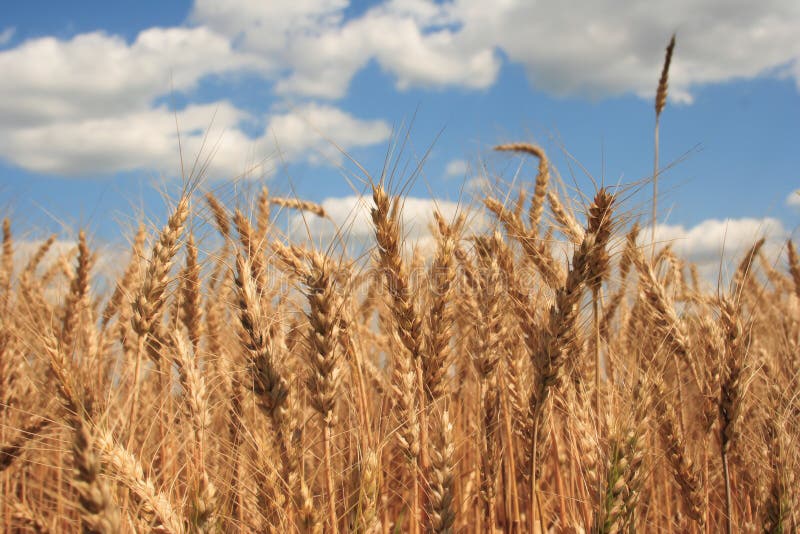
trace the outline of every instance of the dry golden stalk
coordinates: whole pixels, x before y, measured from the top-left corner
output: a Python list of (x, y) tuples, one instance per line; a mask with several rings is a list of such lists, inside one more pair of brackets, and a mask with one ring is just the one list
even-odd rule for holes
[(567, 211), (561, 202), (557, 193), (551, 190), (547, 192), (547, 197), (554, 217), (556, 221), (560, 226), (560, 230), (568, 237), (573, 244), (578, 245), (582, 242), (585, 231), (572, 214)]
[(600, 294), (604, 281), (608, 278), (610, 271), (610, 261), (607, 250), (612, 230), (612, 224), (611, 217), (615, 198), (602, 187), (597, 193), (588, 210), (588, 219), (587, 232), (594, 236), (595, 241), (587, 262), (587, 286), (592, 290), (592, 303), (594, 334), (593, 343), (594, 352), (595, 396), (595, 412), (600, 415), (600, 379), (602, 367), (600, 349)]
[(196, 353), (202, 333), (202, 286), (200, 278), (201, 268), (198, 262), (198, 253), (193, 234), (190, 234), (186, 244), (186, 265), (183, 272), (182, 287), (182, 298), (181, 302), (182, 308), (181, 319), (189, 334), (189, 337)]
[(75, 470), (73, 485), (78, 490), (81, 515), (82, 533), (87, 534), (114, 534), (120, 532), (121, 524), (119, 510), (106, 483), (100, 479), (101, 467), (99, 458), (95, 455), (94, 440), (90, 426), (81, 415), (74, 418), (73, 425), (75, 433), (73, 447), (73, 458)]
[(311, 257), (309, 276), (305, 279), (306, 294), (310, 307), (308, 318), (310, 328), (308, 336), (312, 351), (311, 360), (312, 373), (309, 377), (308, 386), (311, 393), (311, 405), (319, 412), (326, 424), (332, 424), (334, 420), (336, 403), (342, 378), (342, 371), (340, 363), (340, 351), (337, 343), (339, 327), (340, 304), (334, 292), (334, 281), (331, 276), (330, 260), (315, 252)]
[(408, 271), (402, 257), (400, 248), (399, 205), (398, 199), (392, 201), (381, 185), (373, 186), (373, 198), (375, 206), (372, 210), (372, 217), (380, 255), (380, 266), (384, 272), (386, 287), (392, 300), (392, 311), (397, 324), (398, 335), (414, 361), (421, 356), (423, 339), (422, 332), (422, 324), (408, 279)]
[(123, 300), (131, 294), (134, 280), (140, 267), (140, 263), (143, 252), (144, 243), (146, 238), (146, 229), (144, 225), (140, 224), (137, 231), (131, 251), (129, 263), (122, 277), (117, 283), (113, 292), (102, 314), (102, 325), (105, 327), (114, 315), (118, 311)]
[(796, 490), (794, 484), (794, 472), (786, 462), (790, 455), (789, 435), (785, 427), (785, 422), (781, 415), (766, 422), (766, 430), (767, 450), (771, 472), (764, 507), (763, 532), (774, 534), (791, 532), (792, 498), (792, 492)]
[(676, 482), (681, 489), (680, 493), (686, 514), (701, 526), (706, 521), (704, 506), (703, 485), (700, 473), (688, 455), (687, 444), (680, 430), (680, 425), (673, 401), (667, 396), (662, 379), (655, 377), (652, 381), (657, 399), (657, 406), (660, 406), (655, 411), (659, 432), (666, 449), (666, 456)]
[(16, 439), (5, 445), (0, 448), (0, 473), (8, 469), (14, 462), (24, 451), (25, 446), (42, 433), (49, 425), (51, 421), (47, 419), (39, 419), (34, 422), (25, 426), (19, 433)]
[(307, 487), (300, 468), (299, 426), (290, 393), (288, 381), (278, 367), (270, 345), (270, 338), (255, 284), (250, 261), (237, 252), (235, 282), (237, 289), (238, 309), (242, 330), (241, 344), (245, 349), (251, 380), (250, 388), (255, 395), (260, 409), (271, 421), (282, 465), (284, 482), (288, 487), (297, 515), (298, 527), (305, 531), (314, 531), (321, 528)]
[(236, 255), (236, 281), (240, 321), (243, 329), (242, 343), (248, 352), (248, 360), (253, 377), (253, 390), (259, 400), (259, 407), (282, 424), (286, 422), (287, 398), (289, 394), (288, 382), (279, 370), (269, 346), (269, 334), (265, 327), (259, 298), (251, 273), (250, 261), (245, 259), (240, 253)]
[(264, 248), (266, 244), (258, 239), (258, 237), (250, 222), (238, 208), (234, 213), (234, 221), (241, 244), (247, 256), (251, 270), (252, 277), (256, 284), (257, 292), (258, 296), (263, 296), (265, 288), (266, 264), (264, 256)]
[(552, 410), (550, 399), (552, 392), (560, 388), (568, 356), (574, 348), (574, 340), (579, 308), (587, 275), (587, 264), (595, 244), (595, 234), (586, 234), (581, 246), (575, 251), (565, 284), (556, 291), (555, 301), (550, 310), (547, 325), (542, 335), (539, 350), (533, 355), (532, 362), (536, 372), (529, 402), (529, 421), (526, 429), (528, 449), (526, 453), (527, 468), (522, 472), (530, 479), (529, 506), (530, 522), (535, 516), (535, 495), (538, 490), (536, 481), (540, 473), (549, 445), (550, 418)]
[(731, 295), (737, 299), (741, 298), (744, 287), (751, 276), (754, 262), (761, 249), (765, 243), (765, 238), (761, 238), (750, 248), (743, 258), (734, 274), (732, 281), (732, 290)]
[(794, 282), (795, 293), (800, 297), (800, 260), (798, 260), (798, 255), (795, 247), (791, 239), (787, 241), (787, 250), (790, 273)]
[(450, 419), (449, 410), (445, 407), (435, 407), (432, 411), (434, 421), (430, 452), (431, 466), (428, 478), (429, 489), (428, 508), (429, 527), (431, 532), (438, 533), (452, 533), (456, 517), (454, 498), (455, 449), (453, 438), (453, 424)]
[(323, 440), (329, 527), (331, 532), (338, 533), (338, 522), (336, 510), (336, 493), (333, 479), (332, 450), (332, 439), (334, 424), (336, 401), (339, 396), (342, 373), (340, 362), (340, 353), (338, 349), (340, 304), (336, 298), (329, 259), (318, 253), (313, 253), (310, 258), (309, 276), (305, 279), (306, 295), (309, 302), (310, 311), (308, 315), (311, 370), (307, 383), (311, 396), (311, 405), (321, 415), (323, 422)]
[(189, 213), (189, 196), (182, 196), (161, 232), (157, 241), (154, 245), (149, 260), (149, 264), (141, 286), (132, 304), (133, 314), (132, 324), (135, 332), (141, 337), (151, 333), (153, 324), (158, 320), (165, 301), (165, 293), (169, 280), (169, 276), (173, 260), (177, 252), (179, 245), (178, 241)]
[(611, 216), (614, 205), (615, 197), (607, 192), (605, 188), (600, 188), (589, 208), (587, 233), (593, 234), (595, 242), (592, 252), (587, 264), (587, 285), (593, 292), (597, 292), (610, 274), (610, 261), (607, 250), (612, 231), (612, 225)]
[(358, 499), (354, 512), (355, 516), (351, 531), (362, 534), (376, 534), (382, 531), (382, 527), (378, 512), (378, 503), (380, 480), (380, 463), (377, 453), (372, 450), (368, 449), (362, 455), (358, 464)]
[(128, 416), (128, 448), (133, 444), (138, 415), (140, 388), (140, 377), (143, 353), (147, 350), (147, 354), (156, 362), (159, 348), (161, 344), (154, 334), (158, 328), (166, 299), (165, 295), (173, 260), (179, 248), (179, 240), (189, 213), (189, 196), (183, 194), (153, 247), (142, 283), (131, 304), (132, 314), (131, 325), (138, 338), (135, 355), (132, 399)]
[(481, 432), (480, 492), (484, 505), (484, 527), (490, 532), (494, 532), (497, 524), (496, 507), (497, 490), (496, 485), (498, 473), (500, 469), (499, 438), (500, 422), (500, 397), (494, 380), (481, 385), (481, 407), (482, 411)]
[(267, 187), (263, 186), (259, 194), (257, 204), (258, 211), (257, 216), (257, 234), (260, 241), (265, 241), (271, 224), (270, 218), (271, 216), (269, 191)]
[(152, 480), (145, 476), (141, 463), (130, 451), (117, 442), (110, 433), (97, 429), (95, 436), (95, 442), (109, 468), (109, 475), (116, 479), (129, 489), (138, 505), (150, 524), (153, 532), (177, 534), (184, 532), (183, 521), (173, 508), (168, 498), (156, 489)]
[(212, 193), (208, 192), (205, 197), (207, 203), (211, 211), (218, 231), (226, 240), (230, 238), (230, 224), (228, 219), (229, 215), (227, 210)]
[(269, 199), (269, 203), (279, 206), (300, 211), (306, 211), (312, 213), (317, 216), (323, 218), (328, 217), (323, 206), (315, 203), (294, 198), (270, 197)]
[(651, 231), (651, 242), (652, 244), (651, 255), (655, 252), (655, 237), (657, 218), (657, 197), (658, 193), (659, 157), (659, 122), (660, 116), (666, 104), (668, 89), (668, 79), (669, 71), (675, 44), (675, 34), (673, 34), (669, 43), (666, 49), (665, 57), (657, 89), (655, 101), (655, 108), (654, 151), (653, 192), (652, 222)]
[(39, 246), (37, 250), (29, 260), (22, 272), (21, 277), (30, 276), (30, 277), (34, 276), (37, 269), (45, 257), (56, 240), (57, 236), (53, 234)]
[(80, 231), (78, 249), (78, 264), (75, 276), (71, 282), (70, 289), (64, 308), (60, 341), (66, 353), (71, 354), (74, 349), (76, 332), (78, 324), (84, 311), (89, 307), (89, 275), (91, 256), (86, 240), (85, 232)]
[(729, 467), (729, 457), (730, 449), (737, 437), (744, 396), (745, 378), (743, 374), (747, 352), (749, 347), (749, 333), (742, 324), (740, 308), (730, 300), (723, 298), (720, 304), (720, 317), (725, 337), (725, 351), (719, 401), (720, 435), (721, 451), (726, 494), (726, 524), (728, 534), (733, 531), (732, 502)]
[(501, 292), (504, 287), (499, 262), (499, 251), (502, 238), (498, 231), (491, 237), (474, 237), (478, 260), (480, 277), (478, 281), (477, 296), (479, 316), (478, 323), (482, 325), (483, 332), (476, 340), (476, 345), (472, 352), (472, 359), (481, 381), (492, 381), (500, 359), (499, 346), (507, 331), (503, 323), (503, 316), (501, 308)]
[(426, 323), (426, 343), (422, 358), (423, 375), (426, 386), (425, 391), (429, 402), (433, 403), (443, 396), (445, 389), (444, 380), (448, 365), (452, 319), (452, 310), (447, 305), (451, 297), (451, 290), (455, 275), (454, 255), (458, 237), (465, 220), (463, 215), (459, 216), (453, 224), (449, 225), (438, 211), (434, 213), (437, 231), (437, 252), (429, 270), (428, 279), (430, 284), (431, 300)]
[(270, 246), (275, 255), (275, 261), (281, 269), (287, 271), (294, 277), (302, 280), (310, 275), (307, 262), (309, 255), (308, 251), (298, 246), (288, 246), (278, 241), (273, 241)]
[(11, 504), (13, 520), (21, 526), (23, 526), (31, 530), (37, 534), (48, 534), (50, 530), (43, 520), (25, 503), (20, 501), (15, 501)]
[(422, 322), (409, 282), (407, 268), (401, 254), (399, 199), (391, 200), (381, 184), (373, 185), (373, 200), (375, 204), (371, 211), (376, 239), (379, 249), (379, 267), (383, 271), (385, 286), (390, 298), (394, 329), (407, 353), (394, 355), (393, 385), (401, 426), (397, 434), (401, 446), (411, 465), (413, 481), (412, 490), (412, 517), (410, 521), (412, 534), (417, 532), (421, 518), (420, 509), (420, 485), (418, 464), (422, 462), (424, 468), (425, 461), (420, 455), (427, 456), (424, 383), (421, 361), (423, 345)]
[(7, 309), (9, 300), (13, 274), (13, 240), (10, 221), (7, 217), (3, 219), (2, 230), (3, 234), (2, 255), (0, 258), (0, 292), (2, 292), (2, 299), (3, 313)]
[(207, 428), (211, 420), (205, 379), (197, 362), (196, 353), (193, 358), (182, 335), (178, 333), (173, 336), (173, 343), (176, 350), (171, 352), (178, 371), (179, 380), (183, 390), (185, 406), (192, 424), (193, 446), (193, 488), (190, 521), (193, 532), (204, 533), (216, 532), (216, 515), (217, 509), (216, 488), (209, 478), (205, 458)]
[(555, 264), (552, 257), (548, 254), (546, 240), (538, 241), (533, 233), (525, 228), (520, 217), (514, 214), (495, 198), (488, 197), (483, 200), (486, 206), (503, 224), (507, 234), (521, 244), (523, 249), (536, 266), (546, 283), (552, 288), (557, 288), (563, 285), (563, 274)]
[[(630, 263), (621, 261), (619, 272), (619, 287), (612, 295), (605, 307), (599, 328), (601, 337), (609, 342), (609, 335), (611, 324), (617, 311), (625, 298), (628, 287), (627, 283)], [(626, 268), (622, 269), (625, 264)]]
[(720, 321), (724, 334), (725, 346), (719, 405), (721, 443), (723, 454), (727, 454), (738, 433), (738, 424), (741, 417), (742, 403), (744, 392), (744, 380), (743, 373), (746, 356), (749, 346), (749, 334), (742, 323), (738, 306), (728, 299), (724, 297), (720, 304)]
[(656, 276), (652, 266), (644, 257), (641, 250), (636, 249), (633, 259), (640, 276), (640, 285), (644, 294), (644, 309), (648, 317), (647, 318), (658, 337), (669, 353), (681, 358), (691, 371), (696, 384), (699, 388), (701, 383), (695, 359), (691, 357), (690, 339), (687, 334), (685, 326), (677, 315), (674, 306), (663, 285)]
[(675, 45), (675, 34), (673, 34), (669, 43), (666, 49), (665, 57), (658, 85), (655, 101), (655, 106), (656, 116), (659, 117), (666, 104), (668, 88), (668, 82), (669, 70)]
[(543, 149), (535, 145), (527, 143), (511, 143), (497, 146), (493, 149), (500, 151), (510, 151), (526, 153), (539, 159), (539, 163), (534, 192), (529, 210), (529, 220), (530, 230), (534, 237), (538, 235), (540, 222), (542, 217), (547, 189), (550, 177), (549, 166), (549, 162)]

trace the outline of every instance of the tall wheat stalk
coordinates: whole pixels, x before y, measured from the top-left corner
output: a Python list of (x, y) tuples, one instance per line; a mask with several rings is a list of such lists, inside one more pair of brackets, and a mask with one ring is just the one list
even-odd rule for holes
[(655, 100), (654, 152), (653, 191), (652, 217), (651, 224), (651, 259), (655, 254), (657, 213), (658, 182), (659, 172), (659, 124), (661, 114), (666, 104), (667, 99), (669, 70), (675, 45), (675, 35), (674, 33), (666, 49), (665, 57), (657, 89)]

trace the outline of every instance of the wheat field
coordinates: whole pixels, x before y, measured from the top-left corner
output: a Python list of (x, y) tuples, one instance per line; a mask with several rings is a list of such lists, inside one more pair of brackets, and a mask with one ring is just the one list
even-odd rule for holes
[[(426, 255), (405, 235), (402, 186), (388, 176), (366, 178), (372, 240), (357, 248), (348, 246), (346, 226), (328, 244), (311, 235), (290, 239), (275, 214), (282, 210), (311, 218), (329, 219), (322, 205), (260, 191), (255, 197), (222, 200), (189, 178), (160, 231), (141, 224), (125, 257), (95, 247), (82, 231), (73, 247), (54, 253), (55, 236), (43, 241), (34, 255), (20, 260), (10, 220), (4, 219), (0, 268), (0, 519), (6, 532), (365, 532), (693, 532), (794, 532), (798, 529), (800, 404), (800, 262), (791, 240), (774, 259), (758, 239), (735, 264), (729, 282), (715, 284), (633, 219), (623, 189), (599, 188), (577, 202), (558, 191), (549, 159), (539, 146), (516, 142), (495, 148), (539, 163), (530, 194), (497, 188), (453, 216), (432, 212), (433, 249)], [(674, 39), (669, 48), (656, 99), (657, 121), (666, 103), (667, 75)], [(118, 265), (112, 283), (101, 283), (100, 263)], [(657, 199), (658, 168), (656, 121), (656, 159), (652, 184)], [(488, 223), (471, 225), (477, 214)]]

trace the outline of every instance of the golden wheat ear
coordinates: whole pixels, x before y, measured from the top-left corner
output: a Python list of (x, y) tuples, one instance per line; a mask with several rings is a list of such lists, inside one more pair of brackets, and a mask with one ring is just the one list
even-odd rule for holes
[(651, 239), (652, 243), (651, 256), (654, 256), (655, 246), (655, 238), (657, 219), (657, 206), (659, 163), (659, 119), (667, 101), (669, 72), (677, 35), (673, 34), (666, 49), (664, 61), (656, 93), (655, 102), (654, 154), (653, 189), (652, 222)]

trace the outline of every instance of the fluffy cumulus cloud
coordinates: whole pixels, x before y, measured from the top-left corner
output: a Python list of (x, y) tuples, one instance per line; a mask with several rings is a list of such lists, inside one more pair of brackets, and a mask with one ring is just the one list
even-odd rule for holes
[(277, 113), (270, 117), (262, 143), (274, 140), (276, 148), (291, 159), (295, 159), (299, 154), (308, 154), (311, 163), (326, 160), (339, 161), (342, 157), (339, 150), (379, 143), (388, 139), (392, 131), (384, 120), (361, 120), (332, 106), (311, 103), (283, 113)]
[[(767, 218), (747, 218), (722, 220), (712, 219), (705, 220), (694, 226), (660, 224), (656, 226), (656, 241), (659, 246), (670, 244), (677, 255), (697, 264), (701, 272), (707, 280), (716, 280), (720, 272), (724, 278), (734, 270), (746, 252), (759, 239), (763, 237), (767, 240), (763, 249), (768, 258), (775, 260), (782, 249), (789, 234), (779, 219)], [(650, 240), (650, 229), (644, 229), (640, 234), (643, 240)]]
[[(210, 177), (262, 176), (270, 170), (269, 158), (280, 150), (285, 158), (299, 159), (308, 157), (321, 162), (320, 153), (327, 151), (328, 159), (335, 158), (331, 141), (346, 149), (380, 142), (389, 137), (389, 127), (380, 120), (362, 120), (329, 105), (306, 105), (272, 112), (258, 116), (239, 110), (226, 101), (190, 105), (176, 114), (157, 101), (169, 93), (192, 91), (205, 77), (233, 75), (248, 71), (268, 75), (271, 65), (263, 56), (237, 49), (229, 38), (206, 27), (188, 28), (154, 28), (141, 32), (132, 43), (101, 32), (79, 34), (66, 41), (48, 37), (26, 41), (14, 48), (0, 51), (0, 122), (0, 157), (28, 170), (59, 175), (107, 174), (144, 168), (174, 175), (179, 168), (179, 137), (184, 160), (209, 159), (206, 171)], [(244, 135), (241, 127), (246, 121), (267, 125), (261, 136)]]
[(350, 3), (342, 0), (313, 0), (260, 2), (256, 0), (236, 0), (222, 4), (211, 0), (197, 0), (191, 19), (236, 39), (244, 50), (261, 54), (272, 59), (274, 70), (286, 72), (278, 81), (277, 92), (332, 98), (344, 97), (352, 77), (372, 60), (394, 76), (400, 89), (413, 86), (458, 86), (483, 89), (494, 81), (500, 66), (499, 58), (492, 48), (484, 43), (461, 38), (455, 25), (461, 24), (450, 5), (440, 5), (424, 0), (382, 2), (356, 18), (345, 19), (345, 12)]
[(191, 90), (202, 77), (247, 69), (258, 69), (263, 61), (256, 56), (235, 51), (227, 38), (202, 28), (155, 28), (143, 31), (130, 45), (119, 37), (99, 32), (80, 34), (68, 40), (46, 37), (26, 41), (15, 48), (0, 52), (0, 70), (5, 74), (0, 80), (0, 112), (4, 126), (21, 128), (62, 121), (110, 116), (148, 107), (155, 98), (173, 91)]
[(534, 2), (518, 0), (490, 3), (479, 0), (455, 0), (447, 2), (428, 0), (390, 0), (379, 4), (354, 17), (346, 17), (347, 2), (340, 0), (317, 0), (261, 2), (257, 0), (237, 0), (225, 3), (197, 0), (192, 19), (235, 39), (245, 50), (271, 57), (276, 71), (284, 71), (277, 85), (279, 91), (332, 98), (343, 96), (353, 75), (373, 60), (394, 77), (399, 88), (414, 86), (453, 86), (481, 88), (491, 85), (497, 77), (503, 53), (508, 60), (524, 66), (533, 85), (555, 94), (601, 97), (631, 92), (651, 97), (669, 34), (679, 32), (679, 44), (672, 70), (672, 98), (689, 101), (693, 85), (757, 76), (766, 72), (795, 78), (800, 84), (800, 44), (795, 37), (800, 23), (800, 4), (792, 0), (767, 0), (763, 2), (729, 2), (725, 0), (632, 3), (621, 0), (603, 0), (596, 2)]
[[(214, 104), (189, 106), (176, 115), (164, 107), (119, 114), (104, 118), (87, 118), (56, 122), (8, 131), (0, 130), (0, 155), (27, 169), (39, 172), (65, 175), (100, 174), (141, 169), (152, 169), (172, 175), (179, 169), (179, 153), (188, 165), (197, 160), (210, 178), (260, 177), (269, 174), (276, 163), (275, 155), (280, 151), (284, 158), (297, 159), (306, 157), (315, 162), (341, 157), (331, 141), (346, 150), (383, 141), (390, 136), (390, 128), (382, 121), (362, 121), (334, 107), (313, 105), (272, 114), (267, 117), (267, 126), (262, 135), (255, 138), (247, 137), (237, 126), (250, 117), (227, 102), (218, 102)], [(342, 131), (332, 128), (334, 124), (347, 126)]]
[[(177, 147), (173, 113), (158, 104), (173, 91), (189, 96), (207, 77), (253, 73), (264, 81), (265, 97), (273, 99), (272, 113), (245, 113), (224, 102), (192, 102), (179, 118), (185, 123), (186, 144), (192, 153), (202, 142), (203, 122), (210, 123), (213, 109), (219, 109), (215, 123), (225, 132), (215, 145), (216, 157), (210, 169), (231, 177), (268, 157), (273, 149), (281, 150), (286, 158), (308, 158), (320, 162), (337, 158), (332, 141), (345, 149), (378, 143), (388, 138), (388, 126), (307, 99), (332, 100), (344, 97), (355, 74), (374, 62), (403, 90), (410, 87), (484, 89), (494, 84), (504, 61), (523, 65), (533, 85), (552, 94), (604, 96), (628, 93), (652, 96), (666, 41), (675, 30), (680, 35), (671, 78), (671, 96), (688, 102), (693, 86), (767, 74), (800, 80), (800, 4), (794, 0), (735, 1), (717, 0), (634, 3), (612, 0), (555, 2), (456, 0), (385, 0), (366, 8), (346, 0), (196, 0), (184, 26), (145, 29), (131, 41), (102, 32), (82, 33), (67, 39), (40, 37), (11, 45), (14, 28), (0, 29), (0, 157), (30, 170), (59, 174), (107, 173), (138, 168), (177, 168)], [(266, 125), (263, 135), (245, 135), (243, 121)], [(299, 103), (288, 111), (277, 101), (284, 97)]]

